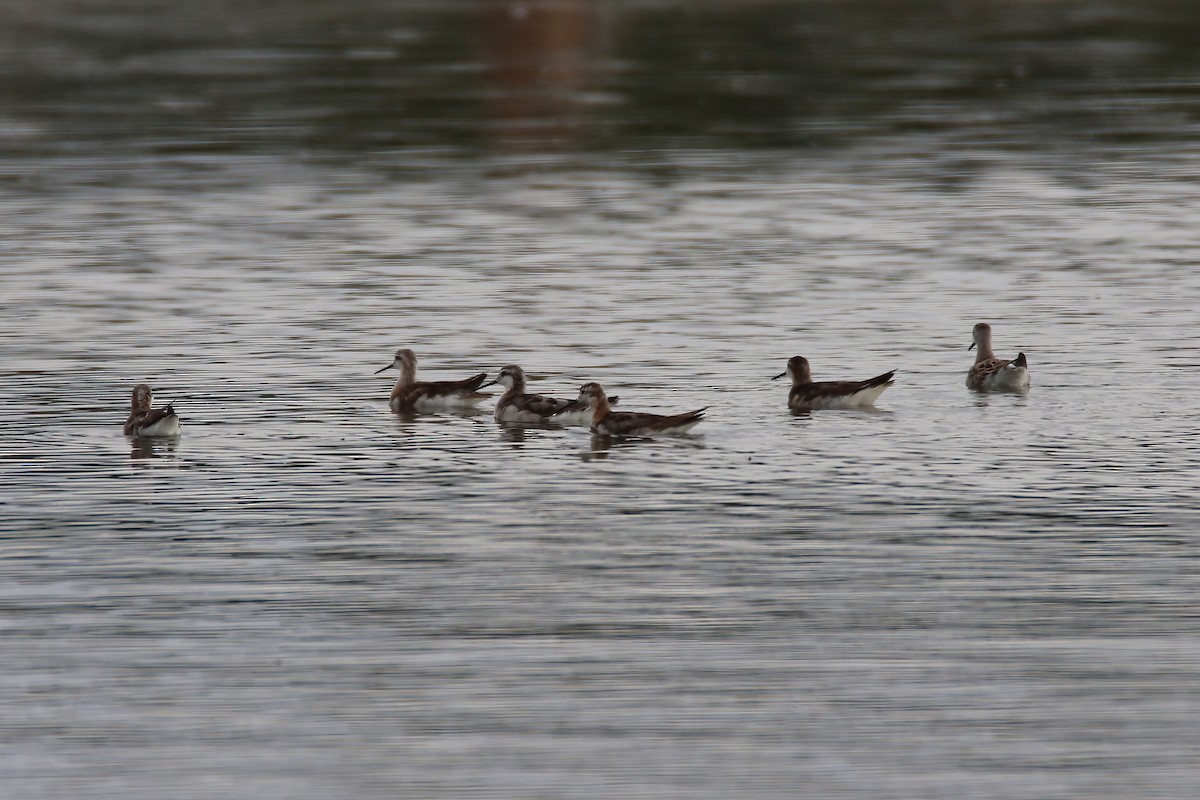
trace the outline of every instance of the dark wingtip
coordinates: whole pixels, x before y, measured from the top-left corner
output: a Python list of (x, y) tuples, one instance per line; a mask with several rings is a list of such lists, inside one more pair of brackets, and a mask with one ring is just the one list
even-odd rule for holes
[(870, 379), (866, 382), (868, 387), (878, 386), (884, 384), (891, 383), (897, 370), (893, 370)]
[(655, 430), (668, 430), (683, 425), (694, 423), (704, 419), (704, 413), (708, 407), (704, 407), (693, 411), (685, 412), (658, 420), (652, 427)]
[(1027, 368), (1027, 362), (1026, 355), (1021, 351), (1013, 362), (1013, 365), (1019, 368)]

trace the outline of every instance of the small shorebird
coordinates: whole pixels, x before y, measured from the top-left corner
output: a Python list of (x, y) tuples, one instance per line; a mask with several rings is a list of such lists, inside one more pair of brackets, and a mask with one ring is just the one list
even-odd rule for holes
[(132, 391), (131, 411), (124, 425), (124, 434), (131, 436), (178, 436), (181, 431), (180, 421), (171, 403), (160, 409), (152, 409), (153, 397), (151, 387), (146, 384), (137, 384)]
[(1030, 376), (1025, 354), (1021, 351), (1015, 359), (1007, 360), (997, 358), (992, 350), (991, 339), (991, 327), (986, 323), (977, 323), (973, 330), (973, 341), (968, 350), (978, 347), (975, 362), (968, 372), (966, 382), (968, 388), (977, 391), (1024, 391), (1030, 387)]
[[(497, 402), (494, 419), (501, 422), (554, 422), (566, 425), (591, 425), (592, 409), (583, 399), (564, 400), (541, 395), (526, 393), (526, 379), (522, 368), (516, 365), (507, 365), (501, 369), (495, 382), (507, 389)], [(609, 398), (609, 405), (616, 405), (618, 397)]]
[(397, 351), (392, 363), (378, 370), (375, 375), (392, 368), (399, 368), (400, 375), (390, 395), (390, 407), (393, 411), (402, 412), (449, 410), (467, 410), (493, 395), (477, 391), (486, 379), (486, 372), (460, 381), (417, 382), (416, 377), (417, 358), (411, 349), (403, 348)]
[(843, 409), (856, 409), (872, 407), (875, 401), (893, 382), (894, 370), (869, 379), (858, 381), (835, 381), (813, 382), (809, 362), (803, 356), (795, 356), (788, 360), (787, 370), (771, 379), (776, 380), (790, 374), (792, 383), (788, 398), (788, 405), (792, 410)]
[(586, 402), (592, 410), (591, 432), (604, 436), (649, 436), (662, 433), (684, 433), (704, 419), (705, 408), (673, 415), (663, 415), (640, 412), (613, 412), (602, 386), (595, 382), (587, 382), (581, 387), (579, 399)]

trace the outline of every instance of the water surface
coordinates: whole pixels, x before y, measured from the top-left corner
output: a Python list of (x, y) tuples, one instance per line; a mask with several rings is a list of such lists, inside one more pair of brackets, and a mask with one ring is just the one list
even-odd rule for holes
[[(508, 797), (1191, 798), (1200, 782), (1194, 389), (1197, 185), (1195, 16), (1187, 5), (858, 3), (738, 4), (282, 4), (261, 8), (65, 2), (13, 4), (4, 13), (0, 180), (0, 340), (6, 401), (0, 414), (1, 797)], [(416, 350), (424, 377), (454, 378), (519, 362), (542, 392), (565, 396), (598, 379), (631, 410), (711, 409), (688, 437), (606, 443), (579, 429), (498, 426), (488, 414), (399, 417), (388, 411), (389, 374), (373, 375), (400, 345)], [(876, 412), (787, 413), (778, 374), (793, 354), (807, 355), (818, 378), (863, 378), (898, 369)], [(991, 321), (1000, 354), (1028, 353), (1034, 384), (1028, 395), (973, 396), (964, 386), (972, 324)], [(178, 441), (131, 441), (120, 434), (132, 385), (144, 380), (179, 407), (186, 431)]]

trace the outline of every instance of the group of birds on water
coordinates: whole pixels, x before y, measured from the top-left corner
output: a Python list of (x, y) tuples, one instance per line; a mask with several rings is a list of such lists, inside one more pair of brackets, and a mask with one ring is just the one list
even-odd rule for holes
[[(487, 372), (457, 381), (416, 381), (417, 357), (411, 349), (398, 349), (392, 362), (375, 373), (395, 368), (401, 371), (389, 399), (390, 408), (399, 414), (470, 409), (494, 395), (479, 390), (497, 384), (504, 388), (495, 408), (495, 420), (503, 422), (587, 425), (599, 436), (641, 437), (686, 432), (703, 420), (707, 407), (671, 415), (612, 411), (619, 398), (607, 396), (599, 382), (583, 383), (574, 401), (527, 393), (525, 373), (517, 364), (503, 367), (494, 381), (487, 381)], [(772, 379), (791, 376), (788, 406), (795, 411), (869, 408), (892, 383), (895, 370), (861, 381), (814, 381), (808, 360), (800, 355), (788, 360), (787, 369)], [(983, 392), (1028, 390), (1031, 378), (1024, 352), (1010, 360), (997, 358), (992, 350), (990, 325), (981, 322), (974, 326), (971, 349), (977, 349), (976, 358), (966, 377), (967, 388)], [(179, 417), (171, 404), (155, 410), (150, 386), (139, 383), (132, 391), (132, 409), (123, 429), (126, 435), (144, 437), (179, 436), (181, 429)]]

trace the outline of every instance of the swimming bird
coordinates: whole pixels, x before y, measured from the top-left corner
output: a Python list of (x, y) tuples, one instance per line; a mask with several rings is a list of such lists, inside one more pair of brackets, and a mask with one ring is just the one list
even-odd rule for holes
[[(593, 421), (594, 413), (587, 400), (578, 396), (575, 400), (569, 401), (563, 408), (546, 418), (546, 421), (566, 425), (573, 425), (591, 426)], [(616, 395), (606, 398), (610, 407), (616, 405), (620, 402), (620, 397)]]
[(411, 349), (401, 348), (396, 353), (392, 363), (378, 370), (375, 375), (392, 368), (399, 368), (400, 375), (390, 395), (390, 408), (397, 412), (422, 412), (442, 410), (467, 410), (493, 395), (477, 391), (486, 380), (487, 374), (481, 373), (460, 381), (417, 382), (416, 377), (417, 358)]
[(587, 382), (581, 387), (579, 399), (587, 403), (592, 412), (591, 432), (604, 436), (650, 436), (656, 434), (683, 433), (702, 421), (707, 407), (674, 415), (663, 415), (641, 412), (614, 412), (602, 386), (595, 382)]
[[(590, 425), (593, 411), (583, 399), (566, 400), (535, 394), (526, 393), (526, 378), (522, 368), (516, 365), (507, 365), (501, 369), (495, 382), (507, 389), (497, 402), (494, 419), (501, 422), (554, 422), (567, 425)], [(608, 399), (611, 406), (619, 402), (616, 396)]]
[(809, 362), (803, 356), (795, 356), (788, 360), (787, 370), (771, 379), (776, 380), (790, 374), (792, 383), (788, 398), (788, 407), (797, 411), (827, 409), (856, 409), (872, 407), (876, 399), (893, 383), (894, 370), (869, 379), (858, 381), (835, 381), (813, 382)]
[(990, 325), (986, 323), (977, 323), (973, 330), (973, 341), (968, 350), (978, 347), (976, 358), (967, 375), (966, 384), (968, 388), (977, 391), (1026, 391), (1030, 385), (1030, 377), (1026, 356), (1021, 351), (1015, 359), (1007, 360), (997, 358), (992, 350)]
[(137, 384), (132, 391), (131, 411), (124, 425), (124, 434), (132, 436), (178, 436), (181, 431), (180, 421), (171, 403), (160, 409), (152, 409), (153, 397), (151, 387), (146, 384)]

